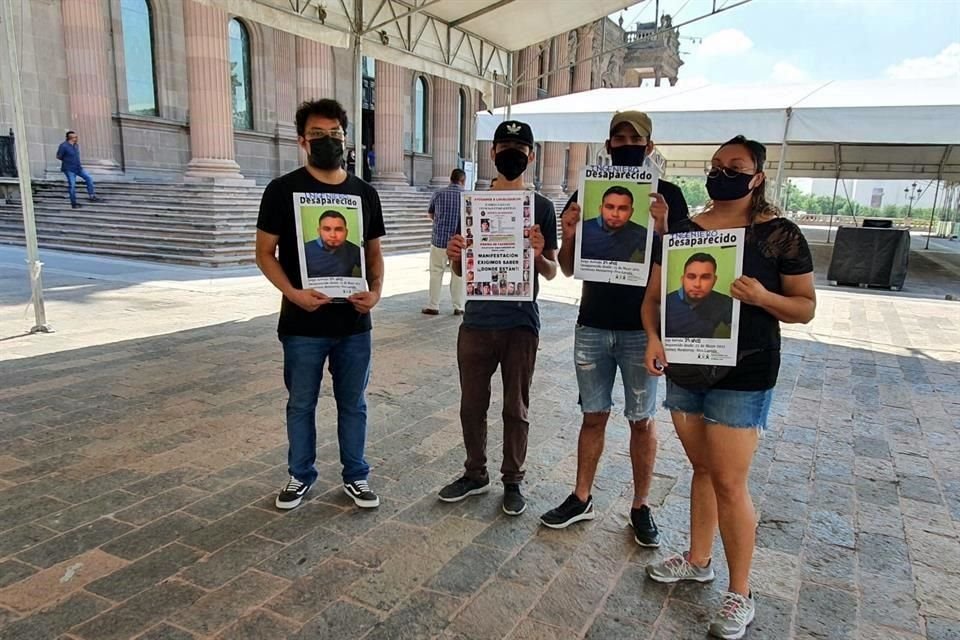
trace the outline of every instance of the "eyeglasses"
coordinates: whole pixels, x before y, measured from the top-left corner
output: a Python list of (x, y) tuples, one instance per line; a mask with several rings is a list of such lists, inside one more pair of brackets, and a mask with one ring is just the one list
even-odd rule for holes
[(722, 174), (724, 176), (728, 178), (735, 178), (741, 175), (753, 176), (756, 173), (749, 173), (735, 170), (735, 169), (724, 167), (712, 167), (703, 169), (706, 177), (715, 178)]
[(320, 139), (327, 137), (341, 141), (345, 140), (345, 132), (340, 128), (332, 130), (316, 129), (312, 129), (307, 132), (306, 136), (307, 140)]

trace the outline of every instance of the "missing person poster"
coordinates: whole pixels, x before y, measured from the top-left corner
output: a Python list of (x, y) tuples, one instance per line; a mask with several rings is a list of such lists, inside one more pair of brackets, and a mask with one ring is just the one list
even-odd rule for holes
[(527, 191), (482, 191), (462, 193), (461, 228), (467, 245), (462, 254), (462, 270), (468, 300), (533, 301), (534, 260), (529, 237), (533, 219), (534, 193)]
[(665, 235), (663, 248), (661, 323), (664, 349), (668, 363), (734, 366), (737, 362), (737, 347), (740, 312), (740, 302), (730, 297), (730, 286), (742, 273), (745, 229), (727, 229)]
[(353, 195), (326, 193), (293, 193), (297, 235), (299, 243), (300, 274), (303, 288), (312, 288), (332, 298), (345, 298), (355, 293), (367, 290), (363, 245), (362, 212), (361, 197)]
[(578, 224), (574, 274), (576, 278), (588, 281), (622, 284), (632, 286), (646, 286), (650, 268), (654, 227), (649, 210), (651, 201), (650, 194), (656, 192), (658, 176), (657, 169), (649, 163), (641, 167), (588, 166), (581, 173), (578, 195), (578, 203), (581, 209), (581, 218)]

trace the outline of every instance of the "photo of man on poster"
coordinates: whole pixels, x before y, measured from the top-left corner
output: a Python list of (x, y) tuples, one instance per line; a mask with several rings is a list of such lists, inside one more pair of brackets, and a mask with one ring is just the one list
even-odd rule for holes
[(610, 186), (604, 193), (599, 208), (599, 216), (583, 221), (581, 258), (624, 262), (643, 263), (645, 259), (647, 228), (631, 220), (634, 215), (634, 194), (624, 186)]
[(686, 260), (679, 283), (673, 283), (678, 287), (666, 296), (665, 330), (664, 335), (668, 337), (720, 339), (730, 339), (733, 309), (733, 299), (729, 296), (714, 290), (718, 280), (716, 258), (709, 253), (701, 252), (692, 255)]
[(349, 229), (345, 215), (339, 211), (331, 209), (323, 212), (319, 218), (316, 238), (305, 242), (304, 246), (307, 274), (309, 278), (332, 277), (362, 277), (360, 247), (349, 240)]

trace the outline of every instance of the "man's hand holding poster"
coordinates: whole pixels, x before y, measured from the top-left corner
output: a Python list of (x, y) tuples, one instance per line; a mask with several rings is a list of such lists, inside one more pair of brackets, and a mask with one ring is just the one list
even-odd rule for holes
[(532, 301), (533, 297), (534, 253), (531, 247), (530, 236), (533, 217), (534, 196), (532, 191), (483, 191), (462, 193), (461, 227), (466, 246), (462, 253), (462, 270), (468, 300)]
[(362, 213), (361, 197), (352, 195), (325, 193), (294, 193), (294, 205), (297, 231), (299, 243), (300, 273), (303, 288), (314, 289), (331, 298), (346, 298), (355, 293), (367, 290), (363, 244)]
[(742, 274), (744, 235), (743, 228), (674, 234), (669, 234), (664, 238), (662, 278), (661, 323), (665, 355), (669, 363), (736, 366), (740, 307), (740, 302), (730, 296), (730, 285)]
[(640, 286), (646, 286), (650, 267), (654, 226), (650, 214), (650, 194), (656, 192), (658, 173), (650, 164), (638, 167), (588, 166), (582, 171), (578, 194), (578, 203), (582, 212), (577, 231), (577, 250), (575, 255), (574, 276), (582, 280)]

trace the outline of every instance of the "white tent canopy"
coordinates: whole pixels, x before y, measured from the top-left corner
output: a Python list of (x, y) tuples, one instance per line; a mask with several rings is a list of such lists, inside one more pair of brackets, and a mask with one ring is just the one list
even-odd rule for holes
[[(538, 141), (601, 142), (607, 137), (610, 118), (616, 111), (632, 109), (647, 111), (654, 123), (653, 139), (667, 160), (668, 170), (675, 175), (700, 173), (720, 143), (740, 133), (768, 145), (768, 171), (776, 168), (784, 148), (783, 176), (897, 179), (936, 178), (960, 180), (960, 78), (928, 80), (883, 80), (810, 84), (600, 89), (512, 106), (511, 117), (529, 122)], [(478, 140), (490, 140), (497, 125), (505, 116), (505, 108), (478, 115)]]

